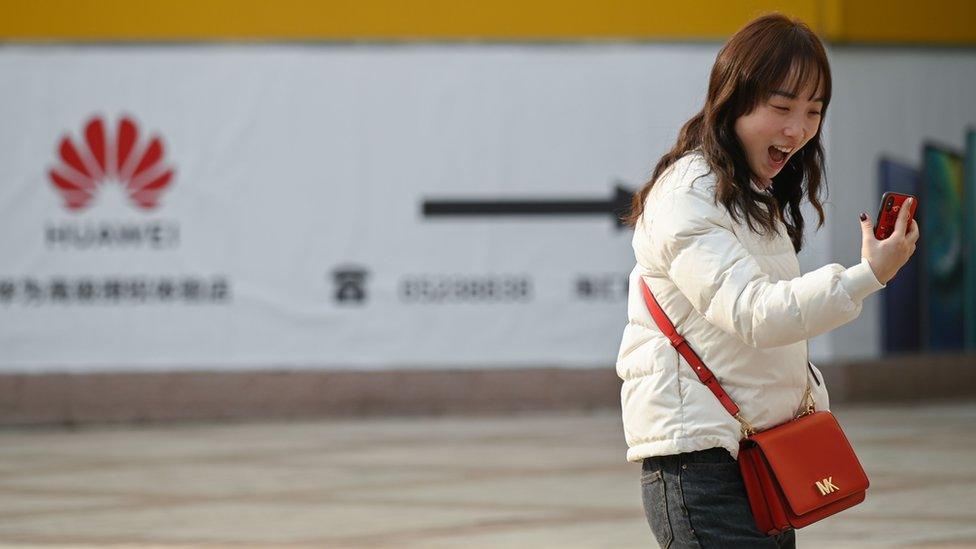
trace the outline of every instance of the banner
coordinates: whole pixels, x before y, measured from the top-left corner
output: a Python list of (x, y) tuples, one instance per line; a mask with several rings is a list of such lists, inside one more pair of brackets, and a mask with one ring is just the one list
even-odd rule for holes
[(0, 367), (5, 371), (132, 369), (510, 367), (547, 365), (612, 367), (626, 320), (626, 280), (634, 263), (631, 236), (615, 219), (675, 137), (675, 129), (699, 107), (716, 46), (647, 47), (399, 47), (204, 46), (4, 47), (1, 51), (0, 212)]
[[(710, 69), (720, 44), (659, 44), (437, 45), (198, 45), (6, 46), (0, 48), (0, 115), (0, 372), (278, 368), (366, 369), (568, 367), (612, 367), (626, 321), (626, 280), (633, 266), (632, 236), (615, 218), (673, 143), (682, 124), (702, 107)], [(817, 233), (810, 207), (801, 265), (803, 273), (831, 262), (852, 265), (859, 262), (857, 212), (876, 208), (876, 163), (883, 155), (913, 160), (926, 140), (955, 144), (976, 118), (976, 105), (967, 93), (976, 83), (971, 53), (858, 49), (833, 52), (834, 95), (825, 124), (829, 189), (826, 226)], [(879, 301), (869, 298), (858, 320), (810, 341), (813, 361), (877, 354), (881, 344)], [(959, 84), (933, 88), (929, 82), (945, 76)]]

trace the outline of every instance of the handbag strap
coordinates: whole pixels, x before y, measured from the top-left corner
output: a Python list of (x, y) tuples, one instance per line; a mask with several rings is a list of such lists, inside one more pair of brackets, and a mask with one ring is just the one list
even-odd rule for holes
[(687, 361), (699, 378), (701, 382), (707, 386), (727, 411), (733, 416), (738, 418), (740, 409), (724, 390), (712, 372), (703, 362), (682, 336), (678, 334), (669, 318), (657, 302), (646, 283), (641, 276), (640, 281), (645, 302), (655, 322), (660, 330), (669, 340), (671, 344)]
[[(639, 277), (645, 303), (652, 317), (660, 330), (669, 340), (671, 344), (687, 361), (702, 383), (707, 386), (731, 416), (740, 422), (744, 438), (756, 433), (756, 429), (740, 415), (740, 409), (724, 390), (716, 377), (685, 340), (676, 330), (669, 318), (653, 295), (643, 278)], [(800, 415), (806, 415), (815, 411), (810, 382), (807, 375), (807, 386), (804, 398), (805, 404), (805, 410)]]

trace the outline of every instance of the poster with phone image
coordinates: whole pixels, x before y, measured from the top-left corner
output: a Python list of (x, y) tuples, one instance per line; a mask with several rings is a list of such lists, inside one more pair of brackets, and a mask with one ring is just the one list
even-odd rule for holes
[(923, 261), (922, 276), (923, 328), (924, 347), (933, 351), (956, 351), (964, 348), (965, 276), (963, 158), (959, 153), (935, 144), (925, 144), (923, 151), (923, 192), (920, 198), (921, 233), (926, 241), (920, 248)]
[(965, 256), (964, 308), (965, 322), (965, 345), (967, 349), (976, 349), (976, 128), (970, 128), (966, 136), (966, 147), (964, 165), (964, 193), (966, 204), (964, 211), (969, 212), (965, 217), (965, 236), (964, 241), (967, 248)]
[[(881, 293), (883, 314), (882, 319), (882, 329), (883, 349), (885, 354), (912, 352), (920, 351), (922, 338), (921, 329), (920, 277), (921, 261), (918, 254), (914, 254), (910, 260), (899, 270), (898, 275), (887, 284), (885, 291)], [(879, 160), (879, 197), (888, 192), (892, 192), (920, 196), (921, 173), (917, 168), (906, 163), (884, 157)], [(916, 210), (916, 222), (920, 223), (920, 211)]]

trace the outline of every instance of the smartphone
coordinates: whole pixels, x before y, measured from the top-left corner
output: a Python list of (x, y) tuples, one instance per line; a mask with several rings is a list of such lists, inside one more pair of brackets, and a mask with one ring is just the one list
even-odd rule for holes
[(910, 209), (909, 220), (914, 218), (918, 203), (918, 199), (913, 195), (891, 192), (886, 192), (882, 197), (881, 203), (875, 227), (875, 235), (877, 239), (882, 240), (888, 238), (893, 233), (896, 221), (903, 204), (909, 198), (913, 199)]

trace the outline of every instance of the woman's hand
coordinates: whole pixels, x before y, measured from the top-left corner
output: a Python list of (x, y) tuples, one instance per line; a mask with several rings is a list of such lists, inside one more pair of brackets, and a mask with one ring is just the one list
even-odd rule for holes
[(874, 234), (874, 228), (871, 220), (865, 213), (861, 212), (862, 246), (861, 257), (867, 259), (878, 281), (885, 285), (893, 278), (897, 272), (910, 258), (916, 249), (916, 243), (919, 238), (919, 230), (915, 220), (908, 220), (914, 198), (909, 198), (903, 203), (898, 215), (893, 232), (886, 240), (878, 240)]

